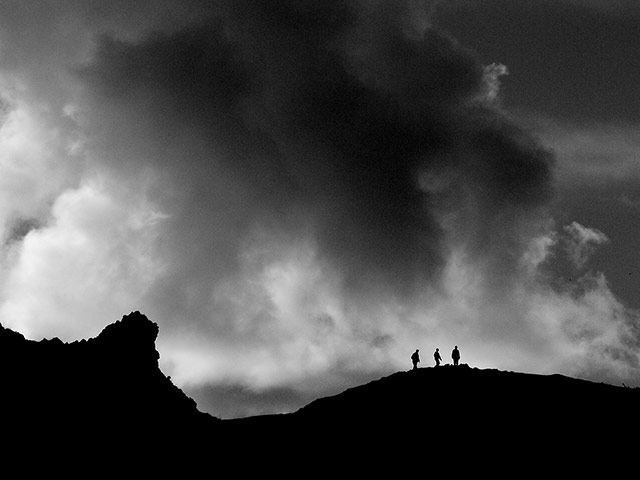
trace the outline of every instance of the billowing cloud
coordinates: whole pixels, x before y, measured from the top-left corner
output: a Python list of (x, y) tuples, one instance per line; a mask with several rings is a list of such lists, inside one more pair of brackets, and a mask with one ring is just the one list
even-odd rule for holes
[(486, 86), (485, 99), (494, 104), (497, 101), (500, 90), (500, 77), (508, 75), (508, 67), (502, 64), (492, 63), (484, 68), (484, 82)]
[[(590, 247), (604, 242), (604, 234), (575, 222), (559, 232), (549, 212), (554, 193), (552, 152), (506, 114), (500, 100), (500, 83), (508, 68), (498, 63), (483, 65), (474, 53), (429, 23), (430, 2), (222, 2), (194, 2), (190, 10), (169, 2), (138, 2), (127, 18), (116, 8), (89, 10), (60, 3), (50, 19), (38, 19), (49, 26), (64, 66), (51, 59), (48, 67), (60, 73), (51, 86), (42, 81), (42, 65), (18, 62), (3, 74), (15, 95), (3, 128), (27, 167), (34, 191), (20, 193), (31, 207), (20, 210), (18, 191), (5, 190), (15, 208), (1, 212), (6, 226), (0, 321), (34, 336), (85, 337), (130, 310), (141, 310), (160, 324), (161, 364), (177, 383), (198, 392), (234, 392), (246, 402), (272, 401), (272, 408), (284, 408), (352, 381), (406, 365), (409, 351), (459, 344), (465, 361), (482, 366), (539, 371), (599, 372), (609, 378), (625, 378), (634, 370), (632, 312), (617, 301), (602, 278), (584, 273), (579, 288), (548, 280), (545, 266), (560, 254), (557, 238), (566, 235), (584, 268)], [(60, 34), (62, 18), (83, 33), (81, 45), (68, 44)], [(27, 144), (42, 146), (48, 134), (57, 148), (28, 157)], [(8, 52), (30, 51), (8, 29)], [(42, 118), (33, 113), (43, 102), (49, 109)], [(61, 178), (50, 184), (44, 165)], [(244, 411), (265, 411), (249, 404)]]
[(51, 210), (51, 217), (47, 224), (31, 229), (21, 240), (10, 245), (6, 262), (10, 268), (9, 274), (4, 277), (3, 302), (0, 312), (4, 324), (32, 337), (61, 337), (67, 339), (76, 338), (79, 331), (84, 336), (95, 336), (107, 324), (138, 301), (161, 270), (161, 266), (153, 254), (158, 224), (163, 216), (149, 208), (143, 208), (113, 197), (103, 185), (87, 184), (76, 189), (66, 191), (57, 198)]
[(568, 255), (574, 263), (576, 267), (581, 268), (586, 264), (596, 247), (608, 242), (608, 238), (604, 233), (597, 230), (588, 228), (583, 226), (577, 222), (574, 222), (564, 227), (564, 231), (567, 235), (566, 247)]

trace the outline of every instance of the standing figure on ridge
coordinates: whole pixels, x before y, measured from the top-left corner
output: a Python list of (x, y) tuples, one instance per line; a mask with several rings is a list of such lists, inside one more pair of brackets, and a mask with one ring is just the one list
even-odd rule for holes
[(434, 358), (436, 363), (436, 367), (440, 365), (440, 361), (442, 361), (442, 359), (440, 355), (439, 350), (437, 347), (434, 353)]
[(451, 356), (453, 360), (454, 365), (456, 365), (457, 367), (460, 357), (460, 353), (457, 346), (455, 346), (451, 354)]
[(420, 361), (419, 354), (419, 349), (415, 349), (417, 350), (412, 354), (411, 358), (413, 365), (413, 370), (415, 370), (418, 368), (417, 365)]

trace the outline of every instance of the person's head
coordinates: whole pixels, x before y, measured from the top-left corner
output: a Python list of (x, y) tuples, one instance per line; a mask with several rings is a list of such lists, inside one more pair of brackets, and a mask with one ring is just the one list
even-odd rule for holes
[(458, 349), (458, 346), (455, 346), (454, 349)]
[(436, 348), (436, 352), (439, 351), (439, 348)]

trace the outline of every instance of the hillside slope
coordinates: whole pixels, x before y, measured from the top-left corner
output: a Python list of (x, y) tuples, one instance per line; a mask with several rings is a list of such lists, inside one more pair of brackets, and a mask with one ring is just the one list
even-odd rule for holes
[[(620, 460), (633, 447), (639, 426), (640, 390), (581, 380), (560, 375), (537, 375), (477, 368), (461, 365), (435, 367), (397, 373), (329, 397), (319, 399), (291, 414), (227, 421), (235, 435), (253, 438), (256, 444), (277, 445), (276, 449), (294, 452), (297, 457), (322, 456), (326, 451), (339, 456), (347, 463), (371, 474), (390, 464), (399, 468), (414, 469), (429, 466), (440, 470), (449, 468), (464, 473), (529, 468), (563, 468), (576, 472), (589, 470), (590, 461), (604, 461), (610, 470), (621, 465)], [(375, 463), (362, 462), (366, 457)]]
[(0, 366), (2, 430), (5, 439), (11, 439), (11, 445), (15, 450), (28, 451), (35, 455), (59, 451), (100, 455), (112, 450), (142, 458), (149, 453), (156, 454), (162, 451), (174, 451), (207, 432), (217, 419), (199, 411), (195, 402), (187, 396), (160, 371), (155, 343), (159, 328), (139, 312), (134, 312), (105, 327), (97, 337), (65, 344), (57, 338), (38, 341), (27, 340), (21, 334), (0, 326)]
[(223, 421), (199, 411), (196, 405), (160, 371), (155, 343), (159, 327), (137, 311), (104, 329), (96, 338), (66, 344), (57, 339), (34, 342), (0, 325), (0, 416), (5, 460), (16, 452), (31, 459), (54, 458), (65, 465), (89, 464), (140, 465), (148, 472), (164, 473), (168, 467), (201, 469), (231, 467), (242, 474), (276, 472), (286, 477), (298, 472), (296, 465), (311, 465), (313, 471), (356, 471), (360, 474), (378, 474), (382, 468), (408, 472), (426, 468), (471, 473), (558, 467), (588, 473), (592, 464), (605, 463), (609, 469), (627, 464), (639, 427), (640, 390), (595, 383), (557, 375), (537, 375), (472, 368), (466, 365), (429, 368), (400, 372), (313, 402), (293, 413)]

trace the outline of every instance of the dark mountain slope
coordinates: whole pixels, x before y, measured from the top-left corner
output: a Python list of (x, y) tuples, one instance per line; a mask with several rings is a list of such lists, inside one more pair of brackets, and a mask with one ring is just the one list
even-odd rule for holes
[(639, 427), (640, 390), (590, 382), (559, 375), (538, 375), (472, 368), (462, 365), (429, 368), (397, 373), (362, 386), (349, 389), (337, 395), (316, 400), (293, 414), (225, 421), (240, 438), (253, 437), (255, 444), (269, 445), (278, 444), (278, 449), (294, 452), (298, 458), (318, 457), (330, 452), (349, 464), (356, 462), (360, 471), (374, 473), (390, 464), (402, 469), (449, 468), (460, 473), (487, 472), (487, 468), (504, 472), (512, 468), (523, 469), (563, 468), (575, 472), (588, 472), (592, 461), (606, 461), (611, 471), (622, 465), (620, 461), (634, 444)]
[(592, 425), (609, 421), (612, 415), (619, 415), (626, 409), (630, 414), (640, 399), (640, 390), (623, 388), (556, 375), (547, 376), (471, 368), (464, 364), (457, 367), (447, 366), (420, 369), (416, 371), (400, 372), (360, 387), (350, 389), (339, 395), (320, 399), (299, 410), (295, 415), (301, 421), (326, 422), (332, 419), (359, 425), (376, 418), (379, 423), (395, 424), (398, 420), (424, 419), (433, 421), (434, 417), (445, 415), (452, 425), (463, 423), (479, 424), (496, 422), (500, 419), (518, 418), (520, 425), (528, 425), (533, 428), (552, 420), (577, 425), (587, 422)]
[(57, 339), (30, 342), (16, 332), (0, 327), (0, 414), (4, 461), (16, 452), (32, 459), (52, 458), (66, 465), (138, 465), (147, 473), (164, 473), (178, 466), (181, 474), (215, 467), (243, 477), (257, 473), (278, 473), (288, 478), (304, 469), (317, 473), (356, 472), (360, 475), (407, 472), (508, 473), (561, 468), (589, 474), (593, 465), (606, 465), (610, 474), (617, 467), (627, 468), (639, 427), (640, 389), (631, 389), (555, 375), (548, 376), (449, 366), (397, 373), (311, 403), (294, 413), (223, 421), (198, 411), (195, 404), (160, 371), (155, 343), (159, 327), (137, 311), (108, 326), (95, 338), (66, 344)]
[(175, 451), (188, 445), (192, 439), (204, 436), (218, 420), (197, 410), (196, 403), (188, 397), (161, 372), (158, 363), (159, 355), (154, 346), (159, 327), (139, 312), (134, 312), (107, 327), (95, 338), (65, 344), (58, 339), (35, 341), (27, 340), (20, 334), (0, 326), (0, 372), (2, 428), (5, 439), (10, 439), (12, 447), (38, 453), (90, 453), (100, 454), (112, 450), (142, 458), (149, 453), (157, 454), (163, 451)]

